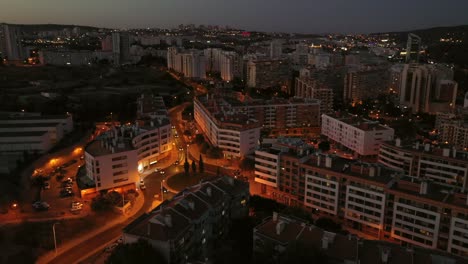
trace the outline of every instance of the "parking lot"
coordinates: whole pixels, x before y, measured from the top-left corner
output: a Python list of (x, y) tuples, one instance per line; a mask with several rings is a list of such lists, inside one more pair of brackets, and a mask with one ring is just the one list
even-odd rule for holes
[[(39, 216), (48, 217), (63, 216), (73, 214), (79, 214), (90, 210), (88, 202), (82, 201), (79, 195), (78, 187), (75, 180), (75, 176), (79, 168), (84, 165), (84, 160), (81, 159), (82, 152), (82, 148), (76, 148), (70, 155), (51, 159), (48, 163), (35, 171), (37, 175), (33, 176), (41, 175), (50, 179), (46, 182), (48, 186), (46, 188), (38, 186), (32, 186), (31, 190), (31, 206), (22, 205), (21, 211), (24, 213), (33, 213)], [(48, 210), (44, 208), (34, 208), (32, 204), (38, 200), (45, 202), (50, 206)], [(80, 206), (76, 203), (72, 210), (72, 202), (76, 202), (82, 203)]]

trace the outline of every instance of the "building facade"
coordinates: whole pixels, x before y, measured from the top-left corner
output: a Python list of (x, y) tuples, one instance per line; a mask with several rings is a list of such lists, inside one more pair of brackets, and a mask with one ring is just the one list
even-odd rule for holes
[(445, 148), (436, 147), (429, 144), (421, 144), (418, 142), (402, 142), (399, 138), (392, 142), (385, 142), (381, 144), (378, 159), (380, 163), (386, 166), (400, 171), (406, 175), (412, 176), (421, 179), (429, 179), (441, 185), (456, 187), (462, 190), (467, 190), (468, 166), (468, 152), (458, 151), (454, 148), (447, 147)]
[(233, 157), (240, 158), (246, 155), (254, 152), (260, 137), (261, 124), (256, 120), (249, 118), (245, 115), (239, 114), (233, 114), (226, 112), (220, 111), (217, 104), (213, 105), (211, 101), (203, 97), (194, 98), (194, 119), (201, 130), (210, 143), (222, 149), (225, 157)]
[(333, 90), (325, 84), (314, 78), (310, 75), (310, 70), (304, 68), (300, 70), (300, 76), (295, 78), (295, 90), (294, 94), (296, 97), (310, 99), (316, 99), (320, 101), (320, 113), (331, 113), (333, 110)]
[(329, 139), (352, 151), (359, 156), (376, 156), (379, 152), (379, 147), (382, 142), (392, 140), (394, 136), (394, 131), (392, 128), (381, 125), (377, 122), (364, 119), (347, 114), (342, 114), (330, 115), (322, 114), (322, 128), (321, 133)]

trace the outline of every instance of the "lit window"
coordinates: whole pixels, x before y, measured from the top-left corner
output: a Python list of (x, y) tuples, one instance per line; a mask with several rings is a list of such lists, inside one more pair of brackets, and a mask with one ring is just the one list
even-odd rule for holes
[(244, 205), (245, 207), (246, 203), (246, 199), (242, 199), (244, 200), (241, 200), (241, 205)]

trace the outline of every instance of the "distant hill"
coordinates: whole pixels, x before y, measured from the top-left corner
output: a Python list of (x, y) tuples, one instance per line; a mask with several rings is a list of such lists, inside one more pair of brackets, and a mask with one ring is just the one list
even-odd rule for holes
[(100, 28), (90, 26), (72, 25), (51, 24), (16, 24), (16, 25), (21, 27), (22, 31), (29, 33), (31, 32), (46, 31), (59, 31), (63, 30), (67, 28), (71, 29), (77, 27), (81, 29), (79, 30), (86, 31), (96, 31), (100, 29)]
[[(461, 26), (442, 27), (438, 27), (399, 32), (376, 33), (371, 35), (388, 35), (388, 37), (395, 40), (395, 42), (400, 44), (404, 47), (409, 33), (413, 33), (421, 37), (422, 44), (427, 47), (427, 55), (428, 59), (433, 59), (439, 62), (452, 63), (463, 68), (468, 68), (468, 25), (459, 25)], [(441, 41), (443, 39), (449, 41)]]
[(468, 41), (468, 25), (458, 25), (460, 26), (442, 27), (437, 27), (425, 29), (420, 29), (408, 31), (397, 32), (375, 33), (377, 35), (383, 34), (387, 34), (402, 42), (406, 42), (407, 36), (409, 33), (413, 33), (421, 37), (423, 43), (429, 44), (435, 42), (440, 42), (440, 38), (456, 37), (464, 41)]

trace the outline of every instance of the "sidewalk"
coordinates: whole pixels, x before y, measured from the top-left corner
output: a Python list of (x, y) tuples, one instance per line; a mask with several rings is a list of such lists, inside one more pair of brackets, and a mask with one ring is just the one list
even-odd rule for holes
[[(129, 218), (133, 216), (143, 207), (145, 199), (144, 198), (144, 194), (139, 190), (139, 195), (135, 203), (129, 213), (123, 215), (109, 222), (105, 225), (86, 234), (76, 238), (68, 241), (61, 245), (57, 246), (58, 255), (71, 249), (76, 245), (84, 242), (98, 235), (108, 229), (116, 225), (124, 223)], [(39, 257), (36, 263), (40, 264), (43, 263), (48, 263), (53, 260), (56, 256), (53, 250)], [(88, 257), (89, 255), (93, 252), (89, 252)], [(83, 256), (84, 258), (88, 256)]]

